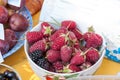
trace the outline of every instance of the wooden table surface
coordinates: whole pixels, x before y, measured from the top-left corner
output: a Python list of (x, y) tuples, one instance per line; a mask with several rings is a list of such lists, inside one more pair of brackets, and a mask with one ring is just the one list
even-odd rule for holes
[[(22, 46), (19, 50), (12, 55), (6, 58), (4, 63), (11, 66), (18, 71), (19, 75), (20, 74), (22, 78), (22, 80), (39, 80), (41, 79), (37, 77), (37, 74), (36, 76), (29, 65), (28, 60), (27, 62), (26, 56), (24, 51), (24, 47)], [(120, 63), (117, 63), (108, 59), (104, 58), (102, 63), (98, 70), (96, 71), (94, 75), (116, 75), (119, 71), (120, 73)], [(39, 20), (40, 12), (36, 13), (36, 14), (32, 16), (33, 20), (33, 28), (36, 24), (37, 26), (37, 24)]]

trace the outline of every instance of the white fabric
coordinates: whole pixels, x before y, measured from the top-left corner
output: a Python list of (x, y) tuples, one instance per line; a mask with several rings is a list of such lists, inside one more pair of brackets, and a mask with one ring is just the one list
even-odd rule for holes
[(8, 4), (13, 5), (19, 7), (20, 7), (21, 1), (22, 0), (8, 0)]
[[(4, 40), (4, 29), (3, 24), (0, 24), (0, 39)], [(2, 63), (4, 61), (0, 50), (0, 63)]]
[(0, 52), (0, 62), (1, 64), (4, 60), (2, 56), (1, 51)]
[(3, 24), (0, 24), (0, 39), (4, 40), (4, 28)]
[(120, 27), (120, 0), (44, 0), (43, 6), (41, 12), (40, 20), (45, 21), (49, 21), (53, 22), (54, 21), (50, 18), (53, 17), (54, 17), (56, 20), (61, 21), (65, 19), (68, 19), (75, 20), (78, 24), (83, 32), (85, 32), (89, 26), (93, 25), (93, 26), (97, 32), (102, 32), (110, 34), (115, 33), (119, 33)]

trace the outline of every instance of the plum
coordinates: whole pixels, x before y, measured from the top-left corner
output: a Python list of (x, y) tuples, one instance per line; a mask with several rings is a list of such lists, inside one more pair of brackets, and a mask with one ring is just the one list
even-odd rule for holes
[(0, 6), (0, 23), (4, 24), (5, 23), (8, 21), (8, 11), (4, 6)]
[(5, 40), (8, 42), (10, 49), (14, 47), (14, 46), (17, 42), (18, 38), (17, 40), (17, 36), (13, 30), (9, 29), (5, 29)]
[(9, 20), (9, 24), (12, 30), (19, 32), (25, 31), (28, 27), (29, 25), (28, 21), (22, 14), (16, 13), (12, 15)]
[(2, 54), (2, 55), (6, 53), (6, 51), (7, 53), (9, 49), (9, 45), (7, 41), (5, 40), (0, 39), (0, 50)]
[(6, 6), (8, 2), (8, 0), (0, 0), (0, 5), (2, 6)]

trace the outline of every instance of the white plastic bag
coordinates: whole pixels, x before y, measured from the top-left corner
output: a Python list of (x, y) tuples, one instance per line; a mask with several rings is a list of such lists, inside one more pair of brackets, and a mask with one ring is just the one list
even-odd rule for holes
[[(57, 21), (61, 21), (66, 19), (70, 19), (76, 21), (80, 28), (82, 32), (84, 32), (92, 25), (97, 33), (104, 33), (109, 40), (113, 39), (107, 36), (112, 34), (113, 32), (117, 37), (120, 33), (120, 0), (44, 0), (43, 6), (41, 10), (40, 20), (43, 21), (53, 22), (53, 21), (51, 17), (55, 18)], [(120, 44), (116, 44), (119, 45), (120, 45)]]

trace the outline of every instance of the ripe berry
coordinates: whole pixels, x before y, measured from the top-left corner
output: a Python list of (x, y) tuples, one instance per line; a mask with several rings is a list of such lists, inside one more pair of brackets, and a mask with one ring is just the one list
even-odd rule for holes
[(84, 56), (80, 54), (76, 53), (77, 54), (73, 56), (70, 62), (70, 64), (76, 65), (80, 65), (85, 62)]
[(26, 37), (27, 40), (29, 44), (32, 44), (38, 41), (39, 39), (40, 41), (43, 37), (43, 34), (41, 32), (35, 31), (31, 31), (33, 32), (27, 32)]
[(75, 29), (77, 25), (75, 21), (69, 20), (65, 20), (61, 22), (61, 26), (67, 28), (69, 30)]
[(69, 68), (72, 72), (76, 72), (81, 71), (81, 68), (75, 65), (71, 64), (70, 63)]
[(47, 22), (43, 22), (42, 24), (41, 22), (41, 30), (40, 30), (43, 34), (44, 37), (52, 36), (50, 35), (55, 31), (53, 27), (48, 23)]
[(79, 29), (75, 28), (75, 29), (70, 30), (74, 33), (78, 40), (82, 40), (83, 39), (83, 35), (81, 31)]
[(38, 59), (38, 60), (36, 64), (42, 68), (46, 70), (49, 70), (50, 66), (50, 64), (46, 58), (42, 58)]
[(62, 47), (60, 51), (61, 59), (62, 61), (66, 63), (69, 62), (72, 56), (72, 48), (66, 45)]
[(48, 49), (48, 45), (45, 39), (41, 39), (43, 40), (40, 40), (36, 42), (31, 46), (30, 45), (29, 52), (32, 52), (36, 50), (40, 50), (44, 52)]
[(67, 31), (68, 30), (64, 28), (60, 28), (60, 29), (54, 32), (50, 37), (50, 41), (53, 41), (62, 34), (65, 34)]
[(61, 72), (63, 69), (63, 65), (61, 61), (57, 61), (53, 63), (53, 67), (55, 68), (56, 72)]
[(86, 42), (86, 43), (85, 45), (87, 49), (88, 48), (92, 47), (97, 48), (101, 46), (103, 42), (103, 40), (101, 36), (100, 35), (93, 32), (86, 32), (83, 36)]
[(46, 56), (48, 60), (48, 61), (52, 63), (58, 61), (56, 60), (60, 60), (60, 53), (61, 52), (57, 51), (51, 49), (47, 51)]
[(30, 53), (29, 54), (30, 58), (36, 63), (38, 59), (43, 57), (44, 53), (40, 50), (35, 50), (34, 52)]
[(88, 49), (85, 53), (86, 53), (86, 60), (94, 64), (99, 58), (100, 56), (98, 50), (94, 48), (92, 48)]
[(62, 34), (62, 35), (56, 38), (53, 42), (51, 46), (52, 49), (56, 50), (60, 50), (62, 46), (64, 46), (67, 42), (68, 41), (67, 34)]

